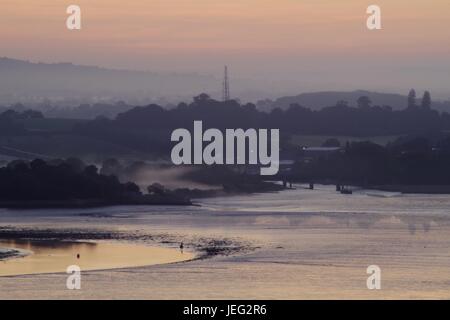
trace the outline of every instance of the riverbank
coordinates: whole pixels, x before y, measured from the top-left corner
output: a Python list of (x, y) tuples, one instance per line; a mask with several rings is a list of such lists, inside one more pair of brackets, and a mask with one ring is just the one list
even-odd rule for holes
[(160, 194), (132, 196), (120, 199), (81, 199), (59, 200), (40, 200), (0, 201), (0, 208), (20, 209), (71, 208), (91, 208), (100, 207), (133, 205), (138, 206), (190, 206), (195, 204), (190, 199), (212, 198), (217, 197), (276, 192), (287, 190), (281, 185), (270, 182), (261, 182), (257, 184), (252, 183), (242, 184), (232, 184), (224, 185), (222, 189), (204, 189), (206, 190), (184, 188), (184, 189), (167, 190)]

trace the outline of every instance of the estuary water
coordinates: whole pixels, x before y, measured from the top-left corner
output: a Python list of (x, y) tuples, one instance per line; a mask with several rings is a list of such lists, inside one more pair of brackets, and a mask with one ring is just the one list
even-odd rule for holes
[[(88, 280), (84, 282), (82, 292), (70, 292), (60, 286), (65, 283), (65, 275), (37, 275), (9, 278), (0, 276), (0, 298), (117, 298), (174, 299), (192, 298), (201, 299), (328, 299), (450, 298), (450, 195), (410, 195), (357, 189), (352, 196), (335, 193), (334, 187), (317, 185), (315, 191), (296, 184), (296, 189), (275, 193), (216, 198), (197, 200), (199, 206), (181, 207), (159, 206), (146, 207), (130, 206), (89, 209), (39, 210), (0, 210), (0, 228), (114, 230), (125, 233), (151, 235), (165, 246), (177, 249), (179, 242), (184, 241), (188, 250), (195, 250), (197, 245), (207, 243), (238, 243), (247, 249), (209, 258), (181, 263), (87, 272)], [(367, 290), (367, 268), (373, 265), (381, 267), (382, 290)]]

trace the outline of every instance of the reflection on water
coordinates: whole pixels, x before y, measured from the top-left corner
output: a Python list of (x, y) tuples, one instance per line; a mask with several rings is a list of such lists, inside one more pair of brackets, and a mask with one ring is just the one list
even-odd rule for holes
[(143, 266), (158, 264), (178, 262), (193, 259), (193, 254), (186, 252), (182, 253), (178, 250), (174, 249), (131, 244), (78, 242), (48, 241), (36, 241), (0, 240), (0, 248), (7, 248), (24, 250), (30, 254), (25, 257), (0, 261), (0, 276), (5, 276), (31, 274), (65, 272), (68, 266), (73, 265), (79, 265), (82, 271)]
[(196, 201), (201, 206), (121, 206), (101, 208), (77, 209), (48, 209), (16, 210), (0, 209), (0, 218), (3, 224), (21, 224), (28, 221), (33, 221), (39, 217), (39, 221), (45, 221), (52, 225), (60, 222), (62, 217), (65, 224), (94, 223), (101, 225), (116, 225), (120, 227), (125, 225), (156, 226), (185, 229), (218, 227), (231, 231), (237, 228), (256, 229), (269, 228), (326, 227), (341, 227), (366, 229), (381, 228), (401, 228), (408, 231), (412, 236), (431, 232), (437, 228), (450, 228), (450, 195), (406, 194), (360, 189), (354, 191), (353, 195), (343, 195), (336, 191), (334, 186), (316, 185), (314, 191), (297, 184), (296, 189), (277, 193), (270, 193), (200, 199)]
[(315, 190), (310, 190), (299, 185), (295, 185), (297, 189), (280, 193), (268, 194), (260, 194), (249, 196), (240, 196), (229, 198), (215, 198), (202, 200), (202, 207), (204, 211), (214, 212), (216, 216), (224, 217), (231, 219), (238, 215), (242, 219), (246, 219), (248, 224), (266, 225), (281, 227), (317, 226), (354, 227), (365, 229), (370, 229), (374, 227), (387, 228), (401, 224), (411, 235), (430, 232), (434, 227), (448, 227), (450, 223), (450, 195), (406, 194), (360, 189), (354, 191), (353, 195), (343, 195), (335, 191), (334, 186), (317, 185)]

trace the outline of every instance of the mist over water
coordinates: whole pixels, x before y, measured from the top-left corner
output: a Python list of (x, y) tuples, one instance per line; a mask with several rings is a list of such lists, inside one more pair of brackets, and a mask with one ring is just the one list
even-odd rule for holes
[(160, 168), (143, 168), (137, 169), (137, 171), (125, 176), (124, 179), (128, 181), (133, 181), (144, 190), (150, 185), (155, 183), (159, 183), (170, 189), (184, 188), (206, 190), (218, 188), (213, 186), (194, 182), (182, 177), (189, 173), (195, 172), (196, 168), (192, 168), (182, 167), (184, 168), (176, 167), (164, 168), (158, 167)]

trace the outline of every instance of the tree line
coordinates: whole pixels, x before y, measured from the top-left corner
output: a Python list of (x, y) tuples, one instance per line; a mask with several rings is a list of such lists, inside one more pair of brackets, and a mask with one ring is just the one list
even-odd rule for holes
[(207, 94), (202, 94), (194, 98), (191, 103), (180, 103), (175, 108), (167, 110), (160, 106), (155, 104), (143, 107), (137, 107), (119, 114), (112, 120), (102, 117), (86, 123), (78, 125), (74, 130), (79, 134), (93, 137), (132, 147), (140, 150), (160, 153), (169, 151), (170, 133), (177, 128), (183, 128), (192, 129), (194, 120), (202, 120), (205, 128), (216, 128), (220, 129), (233, 128), (278, 128), (284, 137), (297, 134), (341, 135), (367, 137), (371, 136), (427, 133), (431, 131), (441, 131), (450, 129), (450, 113), (440, 113), (431, 109), (431, 96), (427, 91), (421, 102), (417, 102), (415, 91), (411, 90), (408, 100), (408, 107), (402, 110), (394, 111), (392, 107), (373, 105), (368, 97), (361, 96), (356, 107), (349, 106), (345, 101), (339, 101), (333, 106), (327, 107), (317, 111), (294, 103), (287, 109), (276, 108), (269, 112), (259, 111), (253, 103), (241, 104), (233, 100), (223, 102), (212, 99)]

